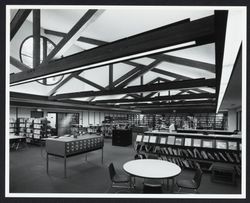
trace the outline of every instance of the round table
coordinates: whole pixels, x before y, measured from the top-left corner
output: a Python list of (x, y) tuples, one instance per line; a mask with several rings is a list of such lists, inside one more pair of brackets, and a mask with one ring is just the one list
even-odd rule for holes
[[(181, 168), (177, 165), (173, 163), (164, 160), (150, 159), (136, 159), (138, 160), (133, 160), (126, 163), (123, 166), (124, 171), (131, 175), (131, 176), (143, 178), (154, 179), (172, 179), (173, 181), (172, 187), (173, 185), (174, 187), (174, 178), (181, 173)], [(173, 187), (172, 188), (173, 191)]]

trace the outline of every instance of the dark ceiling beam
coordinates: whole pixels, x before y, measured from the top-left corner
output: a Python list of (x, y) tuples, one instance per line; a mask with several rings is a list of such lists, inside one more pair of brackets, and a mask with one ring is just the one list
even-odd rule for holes
[(83, 71), (80, 71), (72, 73), (68, 76), (56, 86), (47, 94), (50, 96), (54, 95), (60, 87), (61, 87), (65, 84), (70, 80), (82, 72)]
[(190, 94), (178, 95), (168, 96), (164, 96), (149, 98), (143, 97), (145, 98), (129, 99), (117, 99), (101, 100), (97, 100), (92, 103), (118, 103), (141, 102), (158, 101), (169, 101), (176, 100), (193, 99), (199, 99), (210, 98), (214, 98), (217, 96), (214, 94), (207, 93), (204, 93), (200, 94)]
[(144, 114), (163, 113), (207, 113), (215, 113), (216, 109), (214, 106), (211, 106), (207, 105), (209, 106), (205, 106), (199, 107), (201, 106), (185, 107), (181, 107), (175, 108), (177, 107), (172, 107), (164, 108), (166, 107), (160, 108), (147, 108), (141, 109), (141, 113)]
[(63, 38), (49, 54), (43, 62), (42, 65), (46, 64), (47, 63), (57, 55), (67, 43), (69, 43), (72, 38), (78, 33), (81, 32), (81, 28), (95, 15), (98, 10), (95, 9), (91, 9), (87, 11), (81, 18), (71, 29)]
[(157, 60), (161, 60), (167, 62), (181, 65), (188, 66), (194, 68), (200, 69), (208, 71), (212, 73), (215, 73), (215, 65), (199, 61), (183, 58), (169, 55), (161, 54), (159, 55), (150, 56), (150, 58)]
[(113, 64), (110, 64), (109, 67), (109, 89), (112, 89), (113, 87)]
[[(80, 37), (79, 36), (78, 41), (94, 45), (101, 46), (105, 44), (110, 43), (105, 41), (84, 37)], [(44, 32), (46, 34), (48, 34), (60, 37), (63, 37), (67, 34), (65, 33), (56, 31), (45, 29)], [(173, 23), (172, 23), (166, 26), (174, 26), (185, 23), (190, 22), (190, 18), (186, 19)]]
[[(100, 46), (105, 44), (109, 42), (107, 42), (91, 38), (83, 37), (82, 36), (78, 38), (77, 41), (78, 41), (94, 45)], [(46, 34), (53, 35), (59, 37), (65, 37), (66, 35), (66, 33), (56, 31), (45, 29), (44, 32)]]
[(157, 68), (155, 68), (150, 71), (161, 74), (167, 76), (172, 77), (178, 79), (185, 80), (192, 79), (192, 78), (178, 74), (170, 72), (166, 70), (164, 70)]
[(40, 27), (41, 21), (40, 9), (33, 9), (33, 68), (35, 68), (39, 66), (40, 64), (40, 33), (41, 25)]
[[(52, 61), (45, 65), (41, 65), (35, 70), (28, 72), (23, 72), (11, 75), (10, 78), (10, 83), (13, 85), (28, 82), (46, 77), (50, 77), (52, 75), (59, 75), (68, 72), (72, 72), (80, 70), (76, 68), (87, 69), (94, 68), (105, 65), (110, 64), (113, 59), (120, 59), (116, 62), (124, 61), (123, 57), (130, 56), (147, 51), (154, 50), (193, 41), (199, 42), (192, 46), (202, 45), (200, 44), (214, 41), (214, 15), (174, 26), (165, 26), (139, 34), (104, 45), (93, 49), (88, 50), (56, 60)], [(173, 51), (172, 49), (167, 51)], [(136, 59), (136, 56), (132, 57)]]
[(95, 89), (103, 90), (107, 90), (105, 88), (89, 80), (78, 75), (75, 75), (74, 77), (79, 80), (91, 86), (97, 88)]
[(220, 86), (222, 69), (223, 65), (224, 47), (225, 43), (226, 31), (227, 23), (228, 11), (224, 10), (216, 10), (215, 13), (215, 45), (216, 71), (216, 85), (217, 103), (220, 90)]
[(208, 105), (215, 106), (216, 104), (216, 102), (214, 101), (209, 101), (203, 100), (205, 101), (187, 101), (179, 102), (161, 103), (154, 103), (150, 104), (146, 103), (126, 104), (122, 104), (118, 106), (122, 107), (126, 107), (126, 106), (138, 108), (138, 109), (143, 108), (151, 108), (168, 107), (175, 107), (192, 106), (201, 106)]
[(35, 107), (43, 108), (47, 108), (68, 109), (74, 109), (83, 110), (87, 109), (105, 111), (109, 111), (130, 112), (135, 112), (139, 113), (141, 111), (137, 110), (133, 110), (125, 108), (113, 107), (101, 106), (86, 104), (86, 102), (76, 101), (71, 101), (73, 100), (67, 101), (62, 101), (64, 102), (58, 101), (49, 101), (47, 96), (40, 96), (29, 94), (27, 94), (19, 95), (23, 93), (15, 94), (14, 92), (14, 96), (11, 92), (10, 95), (10, 105), (21, 106)]
[[(126, 79), (130, 77), (136, 73), (140, 71), (141, 68), (139, 67), (137, 67), (129, 71), (125, 74), (120, 77), (114, 81), (113, 80), (112, 86), (114, 87)], [(108, 86), (104, 88), (109, 88), (109, 86)]]
[(10, 57), (10, 64), (11, 64), (17, 68), (22, 71), (26, 71), (32, 69), (30, 67), (24, 64), (15, 58), (11, 56)]
[(167, 82), (163, 83), (146, 85), (132, 86), (121, 89), (117, 89), (101, 91), (91, 91), (77, 92), (64, 94), (60, 94), (50, 97), (50, 99), (61, 99), (76, 98), (94, 96), (101, 96), (112, 95), (123, 94), (134, 93), (147, 92), (158, 91), (176, 89), (188, 88), (199, 87), (207, 87), (205, 86), (211, 87), (215, 86), (215, 79), (205, 79), (201, 79), (185, 80), (181, 81)]
[(31, 11), (31, 9), (19, 9), (14, 17), (11, 22), (10, 29), (10, 39), (11, 41), (20, 28), (30, 13)]
[(157, 60), (153, 62), (147, 66), (142, 66), (144, 65), (138, 66), (141, 67), (141, 70), (124, 81), (117, 86), (116, 88), (122, 88), (126, 86), (133, 81), (141, 76), (142, 76), (147, 73), (147, 72), (151, 70), (161, 62)]

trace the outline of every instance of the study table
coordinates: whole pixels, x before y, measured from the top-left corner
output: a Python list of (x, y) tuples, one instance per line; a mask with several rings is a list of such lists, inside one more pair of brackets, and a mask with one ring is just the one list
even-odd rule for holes
[(172, 190), (173, 192), (174, 184), (174, 178), (181, 173), (181, 168), (177, 165), (173, 163), (166, 161), (162, 160), (150, 159), (136, 159), (138, 160), (133, 160), (125, 163), (123, 166), (124, 171), (128, 173), (130, 175), (136, 177), (144, 178), (149, 179), (172, 179)]

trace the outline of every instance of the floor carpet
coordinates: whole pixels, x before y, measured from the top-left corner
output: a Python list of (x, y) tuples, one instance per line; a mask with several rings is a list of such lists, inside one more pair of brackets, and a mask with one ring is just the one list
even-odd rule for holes
[[(124, 163), (134, 158), (135, 153), (132, 146), (126, 147), (112, 146), (111, 139), (105, 139), (104, 150), (104, 164), (101, 163), (101, 150), (95, 151), (88, 153), (87, 162), (85, 159), (85, 155), (79, 155), (72, 157), (67, 160), (67, 178), (63, 178), (63, 159), (56, 157), (50, 157), (49, 168), (49, 176), (46, 172), (45, 147), (30, 145), (22, 149), (16, 151), (14, 150), (10, 151), (10, 160), (9, 165), (10, 175), (9, 179), (10, 193), (107, 193), (128, 192), (118, 189), (110, 188), (110, 181), (107, 167), (113, 161), (118, 173), (124, 173), (122, 167)], [(212, 182), (210, 173), (204, 173), (199, 191), (200, 194), (241, 194), (241, 184), (240, 179), (238, 176), (236, 185), (232, 185)], [(129, 192), (134, 193), (142, 193), (142, 179), (136, 178), (136, 189)], [(194, 171), (190, 170), (183, 170), (181, 174), (176, 178), (192, 178)], [(170, 193), (165, 187), (162, 193)], [(175, 185), (174, 193), (176, 193), (177, 189)], [(191, 191), (182, 190), (183, 193)]]

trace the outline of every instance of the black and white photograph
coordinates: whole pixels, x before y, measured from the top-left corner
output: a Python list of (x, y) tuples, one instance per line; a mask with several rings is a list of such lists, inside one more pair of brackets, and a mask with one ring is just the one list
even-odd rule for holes
[(161, 6), (81, 5), (6, 5), (6, 78), (5, 151), (5, 197), (16, 198), (28, 197), (81, 198), (172, 198), (176, 199), (193, 198), (242, 199), (246, 198), (246, 95), (247, 70), (246, 66), (247, 6), (184, 6)]

